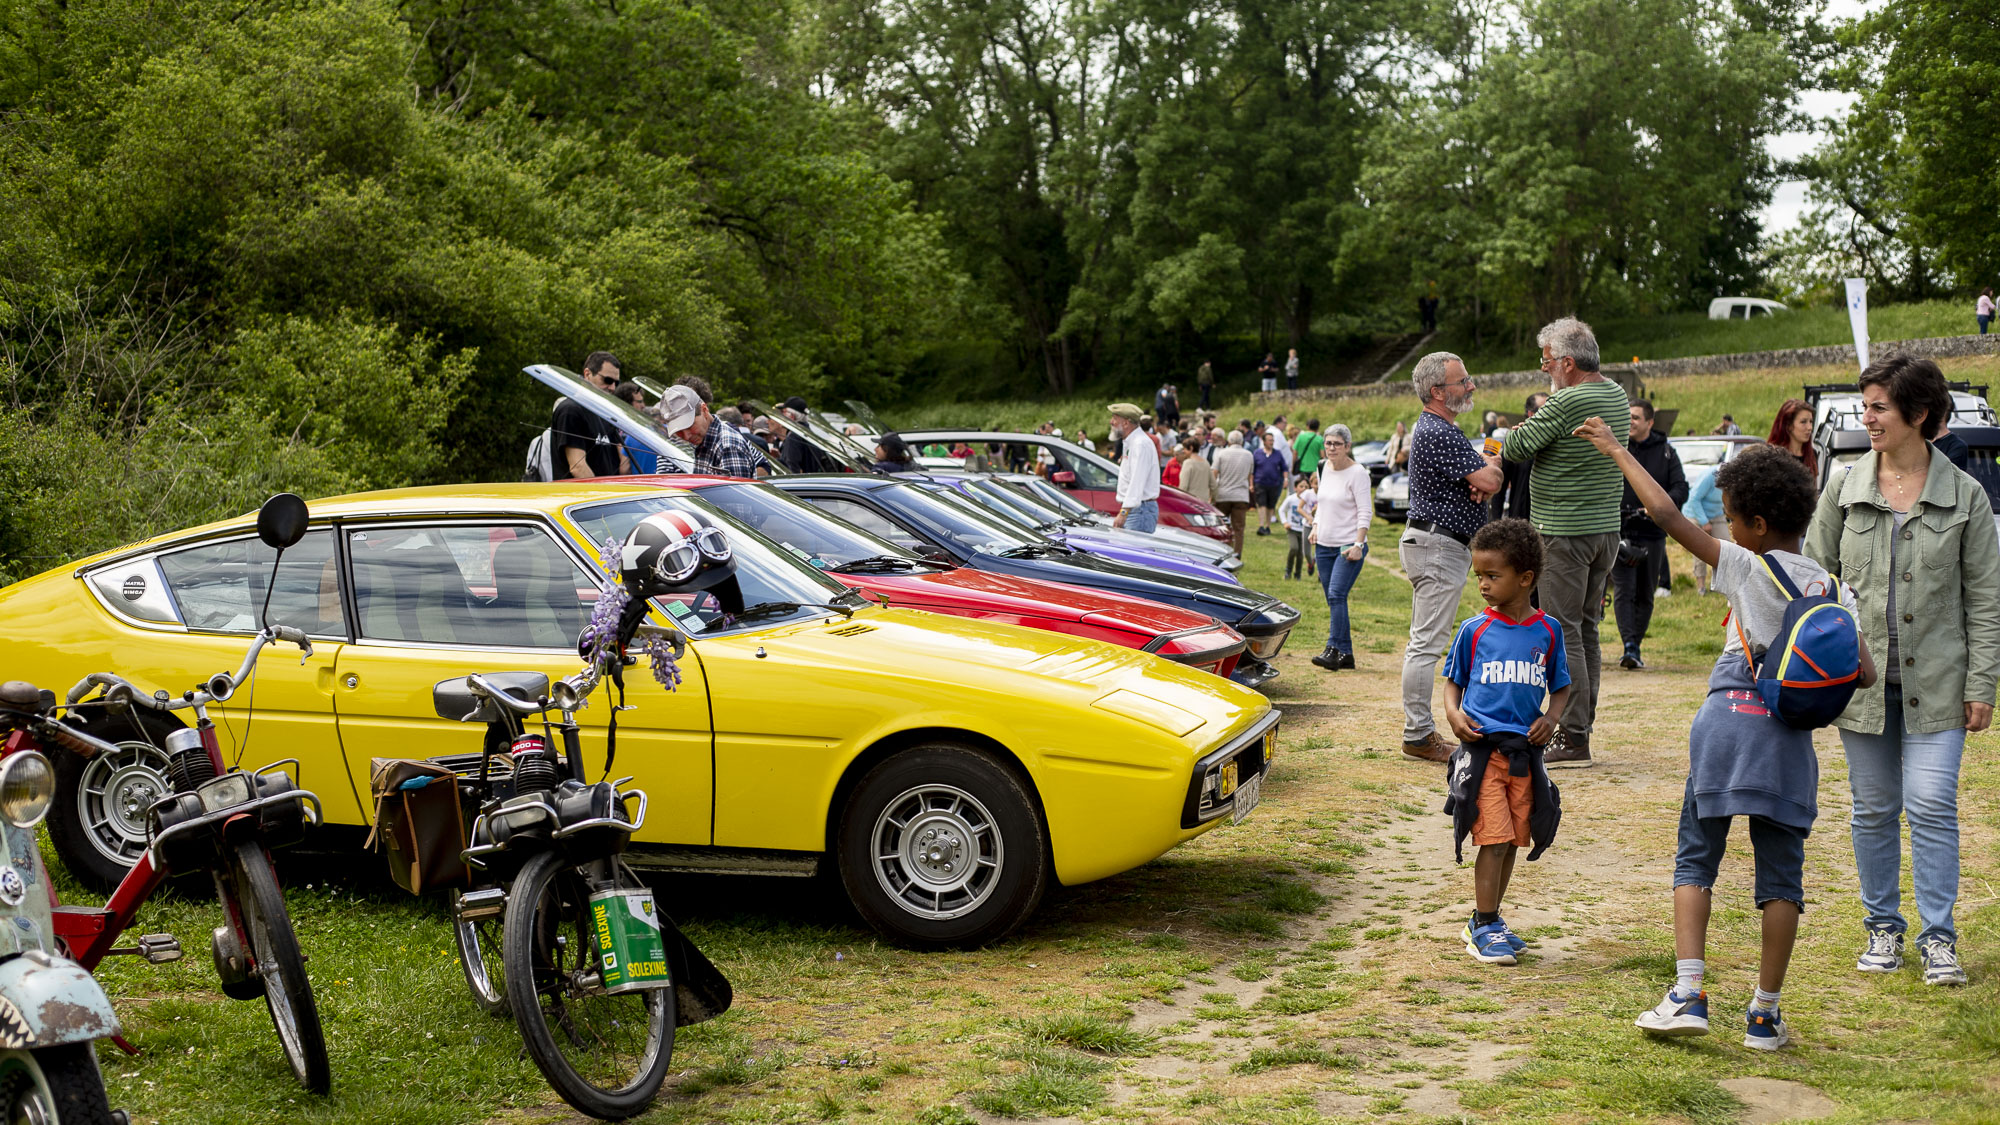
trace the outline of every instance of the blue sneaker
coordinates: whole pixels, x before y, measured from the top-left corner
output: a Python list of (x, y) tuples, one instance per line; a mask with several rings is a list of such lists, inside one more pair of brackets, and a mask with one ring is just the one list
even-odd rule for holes
[(1746, 1047), (1763, 1050), (1776, 1050), (1790, 1043), (1789, 1031), (1777, 1008), (1761, 1010), (1754, 1007), (1748, 1010), (1746, 1017), (1746, 1035), (1744, 1041)]
[(1528, 943), (1511, 929), (1503, 918), (1499, 923), (1505, 939), (1512, 950), (1517, 954), (1521, 953), (1528, 947)]
[(1512, 965), (1517, 963), (1515, 950), (1507, 940), (1508, 932), (1502, 922), (1496, 922), (1475, 927), (1469, 922), (1461, 933), (1467, 952), (1483, 963)]
[(1710, 1031), (1706, 991), (1685, 993), (1677, 983), (1657, 1006), (1642, 1013), (1635, 1022), (1636, 1026), (1651, 1034), (1676, 1037), (1706, 1035)]

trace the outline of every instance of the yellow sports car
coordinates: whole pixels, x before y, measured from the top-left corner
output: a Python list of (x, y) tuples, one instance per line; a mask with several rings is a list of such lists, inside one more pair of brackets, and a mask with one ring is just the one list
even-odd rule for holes
[[(530, 670), (557, 677), (577, 671), (576, 639), (605, 580), (594, 560), (649, 513), (693, 507), (729, 530), (745, 614), (710, 605), (655, 603), (656, 622), (677, 625), (688, 640), (678, 692), (664, 691), (642, 667), (627, 673), (629, 710), (619, 716), (615, 770), (651, 792), (650, 812), (628, 858), (647, 869), (809, 876), (830, 856), (860, 914), (886, 934), (914, 944), (972, 944), (1006, 933), (1031, 913), (1051, 878), (1074, 885), (1132, 868), (1256, 805), (1280, 717), (1258, 693), (1134, 649), (1024, 628), (875, 606), (692, 494), (649, 486), (567, 484), (403, 489), (313, 502), (311, 531), (277, 565), (247, 516), (111, 551), (0, 590), (0, 619), (8, 623), (0, 674), (60, 691), (90, 671), (116, 671), (142, 687), (180, 690), (238, 662), (263, 613), (312, 637), (311, 656), (275, 647), (261, 655), (253, 681), (216, 712), (225, 755), (251, 766), (291, 756), (333, 825), (367, 825), (370, 759), (478, 754), (484, 731), (433, 714), (432, 685), (471, 672)], [(160, 717), (102, 715), (90, 722), (123, 753), (84, 761), (60, 753), (51, 838), (71, 870), (101, 885), (115, 880), (146, 845), (145, 810), (168, 791)], [(601, 690), (583, 716), (586, 758), (602, 755), (610, 700)]]

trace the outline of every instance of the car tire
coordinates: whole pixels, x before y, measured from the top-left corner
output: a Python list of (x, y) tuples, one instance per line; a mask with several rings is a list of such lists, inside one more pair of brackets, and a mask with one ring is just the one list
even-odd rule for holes
[(872, 767), (852, 790), (841, 812), (836, 845), (841, 880), (850, 900), (866, 922), (899, 943), (922, 948), (965, 948), (997, 940), (1020, 925), (1037, 907), (1047, 887), (1052, 866), (1046, 824), (1025, 782), (991, 753), (965, 746), (940, 742), (903, 751)]
[(123, 756), (113, 760), (104, 755), (89, 759), (59, 748), (49, 750), (56, 772), (56, 794), (47, 818), (50, 840), (63, 864), (83, 885), (104, 893), (116, 887), (145, 848), (145, 814), (151, 803), (172, 792), (165, 772), (167, 735), (182, 725), (167, 716), (137, 710), (129, 716), (100, 716), (88, 721), (67, 720), (99, 738), (119, 746)]

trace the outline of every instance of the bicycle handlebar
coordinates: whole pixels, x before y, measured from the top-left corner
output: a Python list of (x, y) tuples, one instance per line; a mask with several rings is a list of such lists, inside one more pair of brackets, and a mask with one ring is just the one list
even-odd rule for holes
[(117, 753), (117, 747), (109, 742), (50, 719), (44, 719), (30, 725), (30, 733), (39, 741), (60, 746), (84, 758), (89, 758), (101, 753)]
[(538, 714), (545, 709), (544, 701), (525, 701), (509, 693), (480, 674), (471, 674), (466, 677), (467, 686), (475, 695), (496, 703), (518, 714), (527, 715)]
[(302, 659), (312, 655), (312, 644), (302, 630), (287, 626), (269, 626), (255, 635), (250, 648), (235, 673), (218, 673), (197, 688), (177, 698), (164, 692), (147, 693), (115, 673), (90, 673), (71, 687), (66, 695), (68, 704), (76, 704), (93, 689), (101, 686), (106, 689), (105, 698), (162, 711), (180, 710), (209, 703), (228, 701), (238, 685), (247, 680), (263, 647), (274, 641), (288, 641), (302, 649)]

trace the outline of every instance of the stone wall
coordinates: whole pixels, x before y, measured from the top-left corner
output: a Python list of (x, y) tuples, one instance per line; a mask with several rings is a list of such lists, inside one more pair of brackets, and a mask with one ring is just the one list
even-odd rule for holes
[[(1606, 375), (1630, 373), (1645, 381), (1652, 378), (1774, 368), (1857, 364), (1856, 351), (1852, 344), (1703, 356), (1603, 365)], [(1947, 358), (1980, 355), (2000, 355), (2000, 333), (1871, 342), (1871, 359), (1897, 352), (1931, 358)], [(1406, 377), (1386, 383), (1355, 386), (1303, 388), (1297, 391), (1254, 392), (1252, 402), (1272, 405), (1321, 400), (1333, 401), (1414, 394)], [(1480, 374), (1474, 379), (1481, 390), (1527, 389), (1544, 385), (1548, 377), (1538, 370)]]

